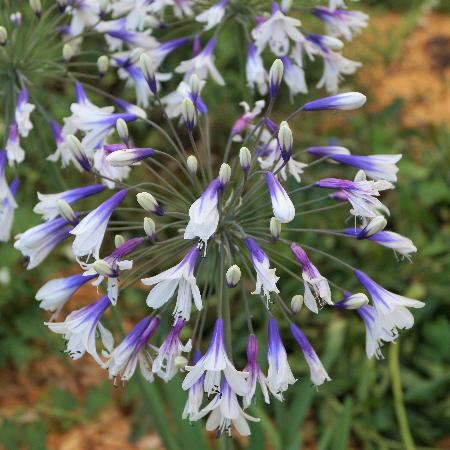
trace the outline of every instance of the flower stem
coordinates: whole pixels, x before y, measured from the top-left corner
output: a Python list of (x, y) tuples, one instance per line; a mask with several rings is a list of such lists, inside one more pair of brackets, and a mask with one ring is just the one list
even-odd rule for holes
[(404, 445), (405, 450), (415, 450), (415, 445), (412, 437), (406, 412), (403, 400), (403, 396), (400, 372), (399, 359), (399, 342), (390, 346), (389, 359), (389, 366), (391, 378), (393, 395), (394, 397), (394, 406), (400, 430), (400, 435)]

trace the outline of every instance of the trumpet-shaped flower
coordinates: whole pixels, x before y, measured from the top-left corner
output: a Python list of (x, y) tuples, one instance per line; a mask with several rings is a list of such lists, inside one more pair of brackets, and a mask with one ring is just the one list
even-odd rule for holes
[(173, 314), (177, 322), (180, 319), (189, 320), (192, 307), (192, 297), (198, 311), (202, 309), (202, 301), (200, 291), (197, 285), (194, 270), (197, 259), (199, 255), (199, 249), (194, 245), (191, 249), (179, 264), (155, 276), (141, 280), (144, 285), (156, 285), (150, 292), (147, 298), (147, 306), (157, 309), (169, 301), (178, 287), (178, 292), (176, 304)]
[(25, 87), (20, 91), (15, 111), (15, 122), (17, 126), (19, 134), (23, 137), (28, 137), (29, 131), (33, 128), (33, 124), (30, 120), (30, 114), (34, 111), (35, 107), (33, 104), (28, 103), (28, 91)]
[(310, 260), (305, 251), (298, 244), (292, 244), (291, 249), (295, 257), (302, 266), (302, 277), (304, 281), (304, 286), (305, 290), (304, 295), (304, 303), (313, 312), (318, 313), (318, 308), (316, 298), (321, 306), (326, 303), (332, 305), (331, 294), (330, 288), (327, 279), (322, 276), (314, 264)]
[(205, 23), (204, 28), (205, 31), (209, 30), (213, 28), (221, 22), (225, 12), (225, 10), (228, 0), (219, 0), (218, 2), (208, 9), (204, 11), (195, 18), (197, 22)]
[[(7, 194), (4, 198), (0, 198), (0, 242), (5, 242), (9, 240), (11, 235), (11, 230), (14, 217), (14, 211), (17, 206), (16, 201), (12, 202), (9, 196), (11, 194), (13, 201), (19, 186), (19, 180), (16, 176), (9, 187), (6, 185)], [(2, 188), (2, 183), (1, 178), (0, 181), (0, 191)], [(2, 175), (0, 173), (0, 178)]]
[(103, 361), (98, 354), (96, 344), (96, 337), (99, 336), (104, 349), (109, 352), (113, 349), (113, 338), (111, 332), (100, 323), (100, 319), (110, 304), (109, 297), (105, 296), (94, 303), (84, 307), (69, 314), (64, 322), (47, 322), (46, 324), (50, 330), (58, 334), (62, 334), (67, 343), (67, 347), (66, 351), (71, 358), (75, 360), (80, 358), (87, 352), (95, 359), (98, 364), (103, 365)]
[(292, 221), (295, 217), (295, 209), (293, 204), (291, 200), (286, 192), (280, 183), (276, 178), (272, 172), (267, 172), (266, 177), (266, 181), (268, 188), (272, 205), (274, 216), (282, 223), (288, 223)]
[(245, 395), (248, 389), (247, 380), (248, 373), (237, 371), (228, 356), (225, 348), (224, 337), (223, 320), (219, 318), (216, 321), (212, 338), (208, 350), (203, 357), (199, 359), (195, 365), (186, 367), (188, 372), (182, 384), (183, 390), (189, 390), (204, 374), (204, 391), (209, 395), (213, 393), (219, 393), (221, 384), (222, 374), (233, 391), (239, 395)]
[(256, 48), (253, 43), (250, 42), (248, 45), (246, 65), (246, 75), (247, 83), (250, 88), (254, 90), (256, 87), (260, 95), (265, 95), (268, 90), (268, 74), (264, 66), (261, 55), (257, 52)]
[(5, 147), (9, 165), (19, 164), (24, 161), (25, 156), (25, 152), (20, 143), (20, 139), (18, 127), (17, 122), (13, 121), (10, 126), (9, 131), (8, 138)]
[(70, 233), (76, 236), (72, 246), (74, 254), (79, 257), (87, 255), (93, 255), (97, 260), (99, 257), (99, 252), (108, 223), (110, 217), (114, 211), (125, 197), (128, 190), (122, 189), (108, 199), (82, 219), (79, 223)]
[[(188, 390), (188, 398), (186, 402), (185, 407), (182, 414), (183, 419), (189, 418), (190, 421), (197, 420), (197, 416), (200, 410), (203, 399), (203, 390), (204, 376), (201, 376)], [(195, 350), (193, 360), (193, 365), (195, 366), (202, 356), (199, 350)]]

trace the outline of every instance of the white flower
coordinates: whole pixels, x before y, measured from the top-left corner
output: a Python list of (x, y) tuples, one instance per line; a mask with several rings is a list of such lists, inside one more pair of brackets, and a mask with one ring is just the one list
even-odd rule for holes
[(266, 181), (268, 188), (271, 200), (274, 216), (282, 223), (288, 223), (292, 221), (295, 217), (295, 209), (293, 203), (284, 189), (272, 172), (266, 172)]
[(271, 269), (269, 259), (262, 249), (257, 244), (255, 240), (251, 238), (246, 238), (245, 241), (250, 254), (250, 257), (257, 274), (255, 291), (251, 294), (261, 294), (261, 289), (268, 302), (270, 300), (270, 292), (280, 293), (276, 285), (276, 284), (279, 279), (275, 274), (276, 269)]
[(113, 338), (111, 333), (99, 321), (101, 317), (108, 307), (111, 302), (106, 295), (96, 302), (73, 312), (67, 316), (64, 322), (57, 323), (53, 322), (46, 323), (50, 330), (63, 336), (67, 341), (67, 352), (72, 359), (80, 359), (87, 351), (101, 366), (104, 363), (98, 354), (96, 346), (96, 337), (99, 336), (103, 346), (109, 353), (112, 349), (113, 345)]
[(142, 279), (142, 283), (146, 285), (156, 285), (150, 292), (147, 298), (147, 305), (155, 309), (160, 307), (170, 300), (178, 287), (178, 292), (176, 305), (173, 314), (176, 319), (181, 318), (185, 320), (189, 320), (192, 307), (192, 297), (198, 311), (202, 309), (202, 301), (200, 291), (196, 283), (196, 279), (193, 273), (199, 253), (199, 250), (195, 245), (179, 264), (153, 277)]
[(61, 166), (64, 168), (68, 166), (71, 161), (79, 171), (83, 171), (82, 167), (73, 155), (69, 148), (66, 140), (67, 136), (76, 134), (77, 128), (72, 122), (72, 116), (69, 117), (64, 119), (64, 124), (62, 128), (55, 122), (50, 123), (54, 140), (56, 144), (56, 148), (55, 152), (47, 157), (48, 160), (54, 162), (61, 160)]
[(119, 191), (104, 202), (82, 219), (79, 223), (70, 233), (76, 236), (72, 246), (73, 252), (75, 256), (79, 257), (87, 255), (93, 255), (97, 260), (99, 257), (99, 252), (108, 223), (110, 216), (126, 195), (128, 191), (124, 189)]
[(128, 178), (130, 171), (130, 167), (124, 166), (120, 167), (110, 164), (107, 157), (111, 154), (111, 150), (118, 147), (122, 148), (125, 147), (120, 144), (114, 145), (115, 144), (109, 145), (105, 144), (94, 152), (94, 158), (93, 163), (94, 169), (100, 173), (104, 178), (101, 179), (102, 183), (110, 189), (114, 189), (116, 185), (116, 181), (122, 181)]
[(19, 133), (17, 124), (14, 120), (10, 126), (8, 137), (5, 147), (9, 165), (11, 166), (15, 164), (15, 163), (19, 164), (24, 161), (25, 155), (25, 150), (21, 147)]
[(234, 392), (240, 395), (245, 395), (248, 389), (246, 381), (248, 375), (247, 373), (236, 370), (233, 364), (230, 360), (225, 349), (224, 339), (223, 320), (219, 318), (216, 321), (212, 338), (208, 350), (202, 358), (193, 366), (187, 366), (186, 368), (189, 372), (186, 376), (181, 386), (185, 390), (190, 389), (204, 374), (204, 391), (209, 395), (220, 391), (222, 372), (228, 384), (230, 385)]
[(0, 242), (5, 242), (10, 239), (11, 231), (14, 215), (14, 211), (18, 206), (14, 199), (19, 186), (19, 180), (16, 176), (9, 187), (4, 175), (4, 170), (6, 162), (6, 155), (5, 151), (0, 151)]
[(207, 241), (215, 232), (217, 228), (219, 220), (219, 212), (217, 207), (218, 199), (218, 194), (221, 184), (219, 180), (215, 178), (208, 186), (199, 198), (192, 204), (189, 210), (189, 215), (190, 219), (184, 234), (184, 239), (192, 239), (197, 236), (206, 245)]
[(224, 15), (225, 10), (228, 0), (220, 0), (214, 5), (197, 16), (196, 19), (197, 22), (205, 23), (204, 30), (205, 31), (209, 30), (216, 26), (216, 25), (220, 23)]
[(210, 414), (206, 423), (206, 430), (211, 431), (218, 429), (220, 434), (224, 432), (231, 436), (231, 425), (234, 425), (238, 433), (243, 436), (250, 436), (250, 429), (246, 420), (257, 422), (261, 419), (250, 416), (244, 412), (238, 402), (236, 394), (230, 385), (224, 380), (219, 393), (215, 396), (213, 400), (201, 410), (195, 418), (197, 420), (202, 418), (209, 413)]
[(262, 52), (267, 44), (268, 42), (272, 52), (276, 56), (285, 56), (289, 51), (290, 46), (289, 39), (295, 42), (301, 42), (304, 38), (298, 28), (301, 24), (300, 20), (286, 16), (278, 9), (269, 19), (252, 30), (252, 36), (255, 41), (258, 53)]
[(262, 59), (252, 42), (249, 42), (248, 46), (248, 50), (246, 64), (246, 72), (247, 84), (251, 89), (255, 89), (255, 85), (256, 86), (260, 95), (265, 95), (268, 90), (268, 73), (264, 67)]
[(305, 74), (302, 66), (292, 62), (290, 58), (286, 56), (281, 58), (284, 66), (284, 75), (283, 79), (289, 89), (291, 102), (294, 96), (300, 93), (307, 93), (308, 91), (305, 79)]
[[(182, 415), (183, 419), (189, 418), (190, 421), (195, 420), (200, 410), (203, 399), (203, 389), (204, 375), (188, 389), (188, 398), (185, 405)], [(197, 349), (194, 353), (193, 362), (194, 366), (201, 358), (201, 353)]]
[(276, 320), (272, 317), (269, 321), (268, 328), (268, 349), (267, 356), (269, 367), (268, 369), (267, 382), (269, 389), (274, 396), (280, 400), (284, 399), (282, 393), (287, 390), (289, 385), (294, 384), (296, 380), (293, 375), (288, 362), (286, 351), (280, 337)]
[(17, 103), (15, 111), (15, 121), (17, 125), (20, 136), (24, 137), (28, 137), (29, 131), (34, 127), (30, 120), (30, 114), (36, 107), (32, 104), (28, 103), (28, 92), (26, 88), (23, 88), (20, 92)]
[(225, 82), (214, 63), (214, 56), (213, 54), (217, 41), (213, 36), (202, 51), (198, 55), (191, 59), (182, 61), (175, 70), (175, 72), (185, 74), (185, 79), (189, 79), (191, 75), (195, 73), (201, 80), (205, 80), (210, 75), (217, 84), (224, 86)]
[(291, 250), (296, 258), (302, 266), (302, 277), (304, 281), (305, 292), (304, 293), (304, 303), (311, 311), (317, 314), (318, 310), (316, 298), (319, 300), (319, 304), (322, 305), (325, 303), (332, 305), (331, 294), (330, 288), (327, 279), (321, 275), (316, 267), (312, 263), (304, 250), (298, 244), (291, 244)]

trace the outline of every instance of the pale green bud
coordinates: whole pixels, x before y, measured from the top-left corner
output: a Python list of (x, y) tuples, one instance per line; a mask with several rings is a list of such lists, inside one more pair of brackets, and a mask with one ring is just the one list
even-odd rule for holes
[(115, 237), (115, 246), (116, 248), (120, 246), (125, 242), (125, 238), (120, 234), (116, 234)]
[(271, 235), (273, 240), (275, 241), (278, 240), (281, 233), (281, 223), (277, 218), (273, 217), (270, 220), (270, 227), (269, 225)]
[(188, 156), (186, 163), (189, 171), (193, 177), (196, 175), (197, 170), (198, 166), (198, 162), (197, 158), (193, 155), (189, 155), (191, 156)]
[(302, 307), (304, 302), (304, 298), (303, 295), (298, 294), (298, 295), (293, 296), (291, 300), (291, 309), (294, 314), (295, 314), (300, 311)]
[(228, 163), (223, 163), (220, 168), (219, 173), (219, 179), (220, 183), (224, 186), (230, 181), (231, 175), (231, 168)]

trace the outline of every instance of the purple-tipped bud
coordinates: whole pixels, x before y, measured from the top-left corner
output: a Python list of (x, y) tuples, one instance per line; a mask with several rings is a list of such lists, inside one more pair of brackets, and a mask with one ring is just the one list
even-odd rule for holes
[(276, 97), (283, 78), (284, 68), (283, 62), (279, 59), (276, 59), (272, 65), (269, 74), (269, 94), (271, 99)]
[(312, 101), (307, 103), (303, 106), (303, 110), (307, 111), (330, 110), (353, 110), (359, 108), (365, 104), (366, 100), (366, 96), (358, 92), (348, 92)]

